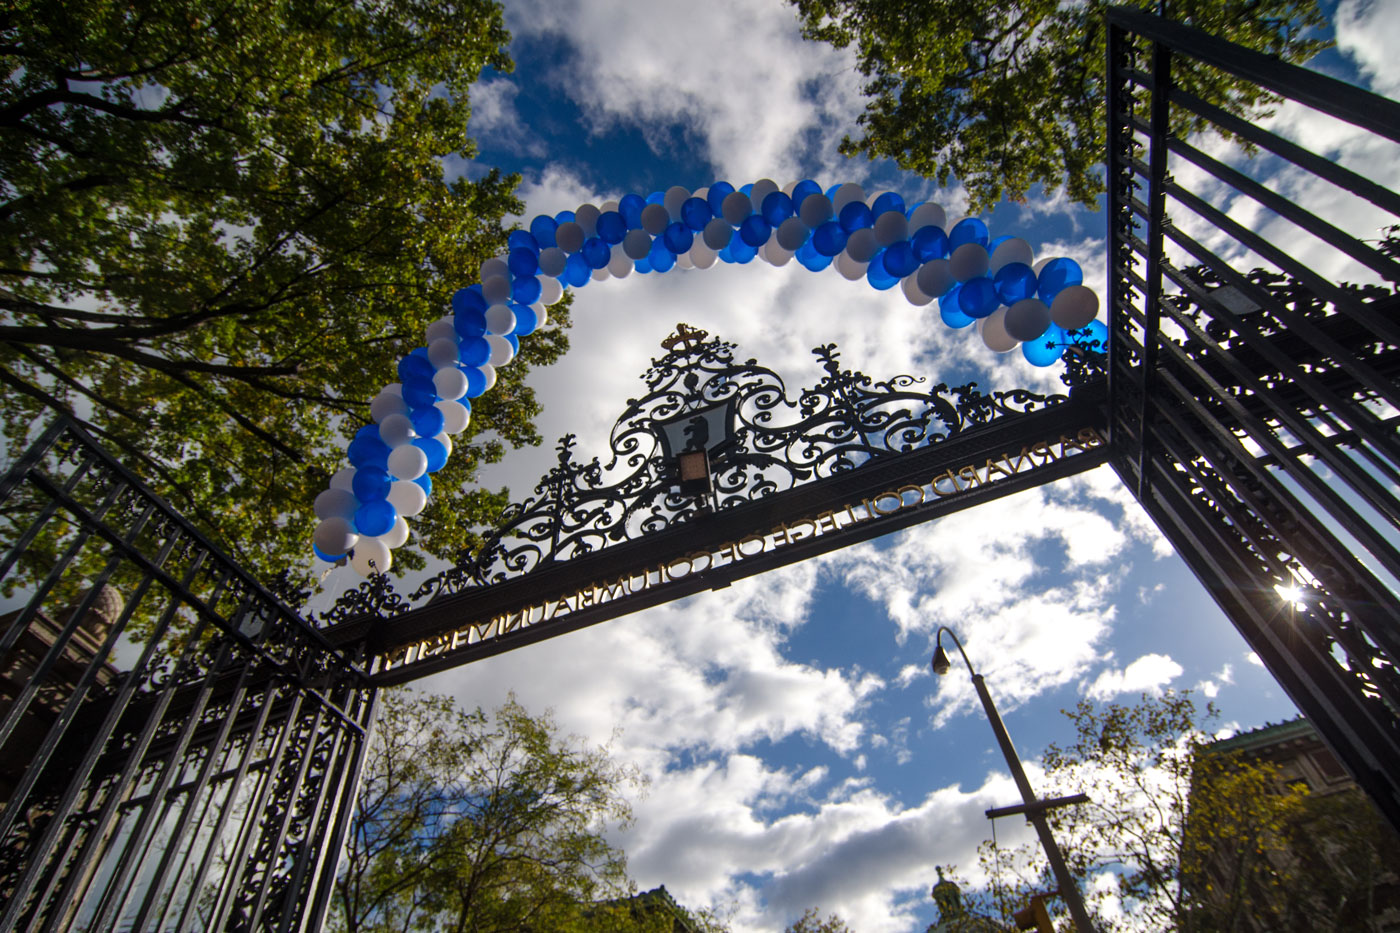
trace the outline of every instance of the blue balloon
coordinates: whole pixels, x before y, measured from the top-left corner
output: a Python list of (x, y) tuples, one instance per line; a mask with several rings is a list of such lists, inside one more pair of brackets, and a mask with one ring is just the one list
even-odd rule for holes
[(591, 267), (580, 252), (568, 256), (563, 274), (560, 278), (568, 285), (575, 287), (581, 287), (587, 284), (591, 277)]
[(848, 234), (860, 229), (873, 226), (874, 215), (870, 208), (863, 201), (851, 201), (842, 207), (838, 215), (839, 223)]
[(599, 238), (609, 245), (614, 245), (621, 242), (625, 237), (628, 227), (619, 211), (605, 211), (599, 217), (596, 224), (596, 231)]
[(620, 198), (618, 211), (628, 228), (634, 229), (641, 227), (641, 214), (646, 205), (645, 199), (634, 193), (630, 193)]
[(397, 512), (393, 505), (387, 501), (381, 499), (364, 503), (356, 510), (354, 520), (357, 531), (362, 535), (373, 536), (381, 535), (393, 528), (397, 518)]
[(772, 227), (763, 217), (757, 214), (751, 214), (741, 224), (738, 230), (738, 237), (745, 244), (756, 249), (766, 243), (772, 234)]
[(889, 274), (885, 267), (884, 260), (885, 250), (879, 250), (870, 261), (866, 273), (867, 282), (877, 290), (888, 290), (898, 283), (898, 278)]
[(537, 240), (532, 234), (524, 230), (515, 230), (508, 235), (507, 242), (508, 246), (511, 250), (518, 249), (529, 249), (537, 254), (540, 248)]
[(1056, 325), (1052, 323), (1044, 335), (1033, 340), (1023, 342), (1021, 347), (1024, 358), (1033, 365), (1039, 367), (1050, 366), (1061, 358), (1064, 352), (1065, 333)]
[(989, 316), (1000, 304), (992, 280), (984, 275), (965, 282), (959, 292), (959, 308), (967, 315), (974, 318), (983, 318)]
[(817, 251), (812, 241), (810, 240), (795, 252), (794, 256), (800, 264), (810, 271), (817, 272), (824, 270), (833, 263), (833, 257), (823, 255)]
[(432, 363), (424, 357), (415, 354), (411, 354), (401, 359), (397, 367), (397, 371), (401, 381), (405, 382), (415, 377), (431, 381), (436, 370)]
[(469, 366), (479, 366), (489, 361), (490, 355), (490, 344), (482, 335), (462, 339), (459, 345), (458, 357), (460, 362)]
[(1037, 278), (1031, 267), (1023, 263), (1013, 262), (1007, 264), (997, 271), (994, 277), (994, 284), (1000, 301), (1008, 306), (1035, 295), (1037, 287)]
[(821, 255), (833, 257), (845, 250), (848, 238), (847, 234), (838, 221), (829, 220), (817, 227), (813, 234), (810, 242), (816, 251)]
[(653, 271), (651, 264), (648, 257), (644, 257), (634, 262), (634, 270), (640, 274), (647, 274)]
[(806, 198), (812, 194), (823, 194), (822, 190), (818, 184), (814, 181), (809, 179), (804, 179), (796, 184), (791, 194), (791, 198), (794, 204), (800, 206)]
[(897, 278), (902, 278), (913, 273), (918, 269), (920, 262), (911, 245), (906, 241), (901, 241), (890, 245), (883, 251), (883, 260), (886, 272)]
[(995, 251), (998, 246), (1007, 241), (1014, 238), (1014, 236), (1010, 234), (999, 236), (990, 241), (986, 247), (989, 255)]
[(470, 310), (484, 311), (488, 305), (479, 289), (467, 288), (458, 290), (453, 294), (451, 303), (454, 313)]
[(433, 484), (429, 474), (426, 472), (412, 481), (420, 486), (429, 497), (432, 492)]
[(507, 260), (507, 265), (512, 276), (517, 277), (533, 276), (538, 270), (538, 252), (524, 247), (518, 247), (510, 250)]
[(352, 480), (352, 489), (356, 497), (361, 503), (365, 503), (382, 500), (387, 497), (392, 482), (392, 478), (386, 469), (378, 467), (367, 467), (358, 469)]
[(367, 424), (358, 429), (353, 439), (358, 439), (367, 437), (374, 438), (379, 438), (379, 430), (377, 424)]
[(663, 273), (670, 270), (675, 265), (675, 254), (664, 244), (664, 239), (659, 237), (653, 243), (648, 259), (652, 270)]
[(905, 213), (906, 209), (904, 199), (897, 192), (885, 192), (878, 196), (871, 206), (872, 213), (876, 216), (891, 210)]
[(520, 347), (519, 338), (515, 333), (509, 333), (500, 336), (512, 347), (512, 356), (518, 355)]
[(410, 355), (418, 356), (426, 361), (428, 358), (427, 346), (418, 346), (413, 349)]
[(555, 234), (558, 224), (551, 216), (540, 214), (531, 221), (530, 232), (541, 249), (556, 246)]
[(446, 447), (433, 436), (425, 436), (413, 439), (412, 444), (424, 452), (427, 458), (427, 471), (431, 473), (439, 470), (447, 463), (448, 455)]
[(665, 247), (674, 254), (684, 253), (690, 249), (693, 244), (695, 235), (691, 228), (682, 222), (676, 222), (669, 225), (663, 233), (662, 237)]
[(989, 241), (989, 232), (985, 223), (976, 217), (969, 217), (960, 221), (949, 232), (949, 246), (950, 252), (965, 244), (974, 242), (986, 247)]
[(324, 552), (313, 543), (312, 548), (315, 556), (324, 561), (333, 563), (344, 557), (344, 553), (338, 554), (328, 554)]
[(731, 241), (728, 248), (733, 262), (740, 264), (746, 264), (754, 259), (757, 254), (757, 248), (746, 242), (739, 236), (735, 236)]
[(707, 202), (713, 216), (720, 216), (722, 203), (725, 197), (735, 191), (732, 185), (724, 181), (717, 181), (709, 187), (707, 194)]
[(1067, 338), (1073, 341), (1077, 345), (1098, 352), (1106, 352), (1108, 343), (1109, 335), (1108, 329), (1104, 323), (1096, 319), (1083, 328), (1073, 331), (1067, 332)]
[(1068, 286), (1082, 284), (1083, 280), (1082, 268), (1074, 260), (1064, 257), (1051, 259), (1042, 267), (1039, 276), (1038, 296), (1047, 304), (1051, 304), (1057, 295)]
[(760, 211), (765, 221), (775, 228), (787, 219), (794, 215), (795, 209), (791, 198), (785, 193), (781, 191), (776, 191), (768, 194), (764, 199), (760, 207)]
[(580, 253), (590, 270), (601, 269), (608, 265), (611, 258), (611, 251), (609, 245), (598, 236), (586, 238)]
[(974, 324), (974, 319), (966, 315), (956, 307), (956, 295), (953, 299), (940, 302), (940, 316), (944, 324), (951, 328), (958, 329)]
[(554, 219), (556, 223), (556, 227), (565, 223), (575, 221), (576, 216), (574, 211), (565, 210), (556, 214)]
[(412, 408), (419, 408), (433, 405), (438, 399), (433, 383), (429, 380), (413, 378), (402, 381), (401, 391), (404, 401)]
[(445, 420), (442, 412), (434, 406), (425, 407), (412, 409), (409, 416), (416, 433), (422, 437), (432, 437), (442, 432), (445, 425)]
[(746, 183), (739, 188), (739, 192), (744, 194), (746, 196), (750, 196), (753, 188), (753, 183)]
[(921, 262), (926, 262), (934, 259), (947, 258), (949, 251), (948, 247), (949, 243), (947, 235), (942, 228), (935, 225), (929, 225), (918, 229), (910, 239), (911, 246)]
[(519, 304), (528, 305), (538, 301), (542, 294), (542, 286), (538, 278), (532, 275), (516, 279), (512, 284), (512, 300)]
[(466, 339), (483, 335), (487, 332), (487, 323), (485, 318), (484, 309), (477, 309), (473, 308), (455, 312), (454, 317), (454, 328), (461, 338)]
[(664, 192), (657, 191), (649, 194), (646, 198), (646, 204), (664, 204)]
[(697, 197), (692, 197), (684, 201), (681, 207), (681, 222), (690, 230), (694, 232), (702, 231), (706, 225), (715, 215), (707, 201)]
[(485, 392), (487, 383), (485, 375), (478, 367), (459, 366), (458, 368), (466, 375), (468, 384), (467, 390), (465, 394), (466, 398), (477, 398)]
[(717, 257), (723, 262), (727, 264), (733, 264), (735, 261), (730, 248), (730, 244), (726, 244), (724, 247), (717, 251)]
[(377, 428), (373, 428), (375, 437), (358, 437), (348, 446), (347, 455), (351, 464), (358, 468), (369, 466), (385, 468), (390, 450), (378, 436)]

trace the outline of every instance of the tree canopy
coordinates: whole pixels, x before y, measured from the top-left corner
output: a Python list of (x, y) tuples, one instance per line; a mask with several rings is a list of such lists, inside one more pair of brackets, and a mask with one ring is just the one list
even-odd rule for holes
[[(17, 0), (0, 21), (0, 307), (0, 411), (11, 456), (46, 409), (69, 411), (252, 570), (267, 577), (291, 563), (308, 566), (312, 500), (341, 462), (335, 443), (368, 419), (368, 402), (432, 321), (449, 312), (448, 300), (503, 243), (502, 217), (521, 210), (511, 177), (470, 169), (469, 87), (484, 68), (509, 69), (501, 8), (490, 0), (182, 0), (58, 3)], [(510, 445), (538, 442), (531, 420), (539, 408), (522, 379), (529, 366), (553, 361), (568, 345), (560, 328), (535, 334), (480, 405), (437, 484), (456, 489)], [(435, 498), (414, 525), (418, 548), (447, 556), (473, 541), (470, 527), (505, 504), (502, 494), (480, 490)], [(423, 561), (411, 548), (399, 551), (400, 566), (411, 569)]]
[[(1105, 143), (1106, 0), (1066, 3), (1059, 0), (789, 0), (798, 10), (805, 36), (840, 48), (853, 47), (868, 101), (858, 121), (862, 136), (844, 138), (841, 152), (896, 160), (900, 167), (945, 182), (953, 175), (967, 187), (974, 210), (990, 207), (1003, 197), (1020, 201), (1036, 183), (1049, 193), (1063, 188), (1071, 199), (1091, 206), (1104, 185), (1095, 167), (1102, 162)], [(1294, 62), (1306, 59), (1326, 45), (1309, 34), (1325, 22), (1314, 0), (1169, 0), (1170, 17), (1236, 43)], [(1263, 91), (1204, 68), (1179, 66), (1173, 76), (1183, 88), (1236, 115), (1257, 116), (1271, 100)], [(1178, 118), (1173, 129), (1184, 134), (1202, 125)], [(1136, 0), (1135, 6), (1156, 10), (1158, 0)]]

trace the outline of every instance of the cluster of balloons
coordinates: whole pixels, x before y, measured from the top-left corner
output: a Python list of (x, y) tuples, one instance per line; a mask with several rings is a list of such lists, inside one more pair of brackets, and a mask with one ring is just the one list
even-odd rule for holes
[(390, 569), (393, 549), (408, 541), (408, 519), (423, 510), (432, 487), (431, 475), (448, 461), (454, 436), (470, 423), (471, 400), (495, 385), (497, 367), (508, 364), (519, 350), (519, 339), (547, 323), (547, 307), (562, 299), (565, 287), (580, 288), (595, 280), (681, 268), (708, 268), (718, 261), (743, 264), (759, 258), (779, 267), (794, 259), (812, 272), (833, 266), (848, 280), (864, 279), (878, 291), (897, 286), (915, 307), (938, 301), (941, 320), (951, 328), (975, 327), (986, 347), (1005, 353), (1020, 347), (1026, 359), (1037, 367), (1053, 365), (1072, 343), (1102, 339), (1098, 296), (1083, 284), (1081, 267), (1068, 257), (1035, 261), (1029, 242), (1016, 236), (991, 237), (985, 222), (970, 216), (948, 227), (945, 211), (935, 203), (906, 204), (896, 192), (868, 196), (859, 184), (840, 184), (823, 191), (813, 180), (797, 181), (783, 188), (766, 179), (738, 188), (722, 181), (693, 192), (682, 187), (533, 218), (527, 229), (510, 233), (507, 253), (482, 263), (479, 282), (454, 293), (451, 314), (428, 326), (426, 341), (398, 364), (399, 381), (384, 388), (370, 405), (374, 424), (361, 428), (347, 451), (351, 466), (339, 471), (315, 501), (314, 551), (330, 562), (350, 554), (352, 565), (363, 575)]

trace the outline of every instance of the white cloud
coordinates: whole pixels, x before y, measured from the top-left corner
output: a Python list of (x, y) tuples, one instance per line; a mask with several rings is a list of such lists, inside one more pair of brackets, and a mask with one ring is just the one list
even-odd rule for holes
[(1245, 659), (1249, 664), (1263, 668), (1264, 664), (1259, 655), (1253, 651), (1246, 652)]
[(1109, 669), (1101, 672), (1095, 680), (1084, 690), (1089, 699), (1104, 701), (1123, 694), (1160, 693), (1162, 688), (1183, 673), (1183, 668), (1167, 655), (1151, 653), (1138, 658), (1122, 670)]
[(1233, 665), (1225, 663), (1219, 671), (1198, 683), (1196, 687), (1207, 699), (1213, 699), (1217, 697), (1222, 686), (1233, 684)]
[(488, 142), (493, 146), (538, 158), (545, 156), (547, 149), (545, 142), (534, 134), (522, 121), (514, 105), (520, 88), (510, 78), (499, 77), (475, 83), (470, 90), (471, 117), (468, 130), (474, 138)]

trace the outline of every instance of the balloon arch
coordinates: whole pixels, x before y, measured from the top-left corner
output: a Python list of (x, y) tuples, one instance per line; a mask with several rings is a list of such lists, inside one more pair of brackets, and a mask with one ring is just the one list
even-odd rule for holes
[(409, 538), (408, 521), (423, 509), (432, 490), (431, 475), (444, 466), (452, 450), (451, 437), (468, 427), (472, 400), (493, 388), (496, 368), (511, 362), (521, 339), (547, 323), (547, 308), (561, 299), (566, 287), (580, 288), (595, 280), (683, 268), (706, 269), (719, 261), (744, 264), (758, 257), (778, 267), (794, 260), (815, 273), (833, 265), (848, 280), (864, 279), (877, 291), (900, 287), (908, 302), (921, 307), (937, 301), (942, 322), (952, 329), (975, 327), (986, 346), (1000, 353), (1020, 349), (1034, 366), (1052, 366), (1073, 341), (1103, 337), (1097, 294), (1082, 284), (1082, 269), (1070, 258), (1035, 259), (1029, 242), (1012, 234), (992, 238), (985, 222), (970, 216), (948, 228), (945, 210), (931, 201), (908, 206), (897, 192), (868, 195), (859, 185), (848, 183), (826, 189), (807, 179), (782, 188), (767, 179), (736, 189), (725, 181), (692, 192), (682, 187), (533, 218), (527, 229), (510, 233), (507, 253), (482, 263), (479, 282), (454, 293), (451, 313), (427, 327), (426, 341), (398, 363), (399, 382), (384, 387), (370, 404), (374, 423), (361, 428), (347, 450), (350, 465), (338, 471), (315, 501), (314, 551), (319, 558), (335, 562), (353, 550), (351, 564), (363, 575), (389, 570), (393, 552)]

